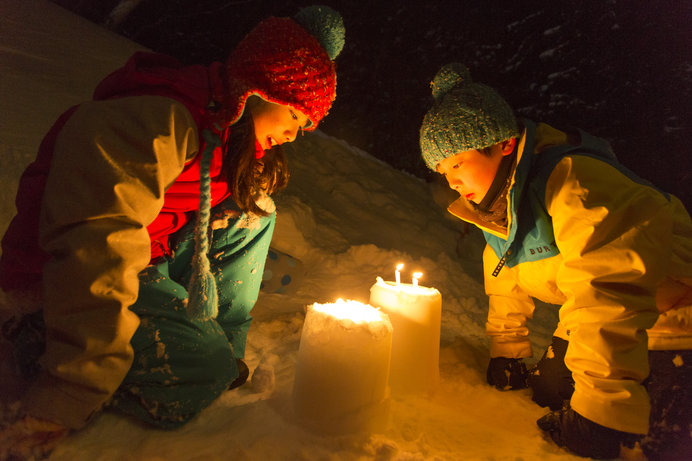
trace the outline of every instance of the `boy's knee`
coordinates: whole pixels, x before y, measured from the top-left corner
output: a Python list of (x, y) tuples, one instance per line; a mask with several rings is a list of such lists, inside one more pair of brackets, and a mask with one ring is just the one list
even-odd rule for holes
[(552, 410), (557, 410), (562, 408), (564, 402), (570, 399), (574, 390), (574, 383), (571, 372), (564, 363), (564, 359), (568, 343), (567, 341), (557, 337), (553, 337), (552, 343), (536, 366), (529, 373), (527, 382), (533, 391), (533, 399), (539, 406), (548, 407)]

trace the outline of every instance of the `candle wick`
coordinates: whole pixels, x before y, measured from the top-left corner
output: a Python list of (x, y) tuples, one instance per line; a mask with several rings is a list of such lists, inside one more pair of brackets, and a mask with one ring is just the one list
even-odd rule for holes
[(420, 278), (423, 274), (420, 272), (416, 272), (413, 274), (413, 278), (412, 283), (413, 287), (418, 287), (418, 278)]

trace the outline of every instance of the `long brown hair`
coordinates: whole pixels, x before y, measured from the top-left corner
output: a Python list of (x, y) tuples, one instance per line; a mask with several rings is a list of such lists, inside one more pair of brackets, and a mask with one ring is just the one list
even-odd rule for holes
[(267, 195), (279, 192), (286, 187), (289, 177), (287, 161), (284, 153), (280, 146), (275, 146), (266, 152), (262, 159), (256, 159), (255, 152), (255, 135), (253, 119), (247, 109), (242, 117), (229, 128), (229, 135), (224, 146), (223, 172), (231, 190), (231, 195), (243, 212), (266, 216), (268, 213), (259, 207), (256, 202), (263, 190)]

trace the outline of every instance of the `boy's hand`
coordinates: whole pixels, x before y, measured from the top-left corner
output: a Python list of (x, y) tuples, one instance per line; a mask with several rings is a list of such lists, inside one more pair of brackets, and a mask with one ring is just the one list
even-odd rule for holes
[(500, 357), (490, 358), (489, 365), (487, 371), (487, 383), (494, 386), (500, 390), (517, 390), (527, 388), (527, 369), (522, 359)]
[(30, 416), (25, 416), (11, 423), (3, 423), (0, 427), (0, 460), (9, 459), (19, 461), (31, 459), (39, 460), (48, 457), (57, 444), (68, 435), (69, 429), (58, 424), (34, 418)]
[(621, 444), (630, 448), (642, 436), (611, 429), (600, 425), (582, 416), (569, 407), (561, 410), (548, 413), (537, 421), (539, 428), (546, 432), (557, 445), (565, 448), (580, 456), (601, 459), (608, 459), (617, 458), (620, 453)]

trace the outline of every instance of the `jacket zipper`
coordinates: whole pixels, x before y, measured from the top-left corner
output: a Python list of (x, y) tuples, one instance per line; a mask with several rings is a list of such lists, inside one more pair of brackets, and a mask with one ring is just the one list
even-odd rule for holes
[(511, 249), (508, 249), (499, 261), (497, 265), (493, 271), (492, 274), (493, 277), (497, 277), (499, 273), (504, 266), (505, 265), (507, 256), (511, 254)]

